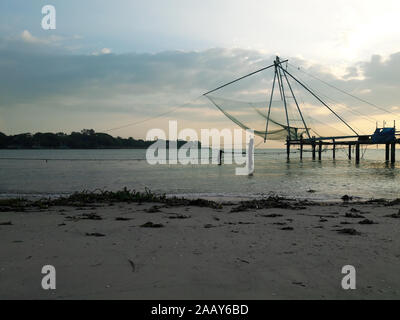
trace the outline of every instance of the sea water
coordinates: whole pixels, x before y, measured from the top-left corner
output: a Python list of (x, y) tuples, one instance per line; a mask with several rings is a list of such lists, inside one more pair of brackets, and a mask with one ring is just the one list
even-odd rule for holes
[(306, 152), (300, 162), (298, 151), (292, 152), (290, 161), (286, 161), (286, 152), (282, 149), (259, 149), (255, 151), (255, 171), (253, 176), (235, 176), (236, 164), (218, 166), (213, 164), (201, 165), (149, 165), (145, 158), (146, 150), (119, 149), (115, 150), (0, 150), (0, 197), (49, 197), (69, 194), (75, 191), (100, 189), (107, 190), (117, 190), (126, 187), (130, 189), (141, 190), (148, 188), (155, 192), (188, 197), (220, 198), (228, 200), (258, 198), (274, 195), (295, 198), (306, 198), (320, 200), (338, 200), (345, 194), (362, 199), (379, 198), (393, 199), (400, 197), (400, 153), (396, 154), (399, 161), (393, 165), (384, 161), (385, 151), (371, 146), (365, 152), (361, 151), (363, 157), (357, 166), (353, 160), (347, 160), (347, 149), (339, 149), (336, 153), (336, 160), (332, 160), (332, 151), (323, 152), (321, 161), (311, 159), (311, 152)]

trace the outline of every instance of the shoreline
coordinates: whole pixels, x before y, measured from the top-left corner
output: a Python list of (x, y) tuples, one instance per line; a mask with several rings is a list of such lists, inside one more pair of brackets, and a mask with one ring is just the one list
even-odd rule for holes
[[(226, 202), (233, 202), (237, 203), (241, 201), (250, 201), (266, 199), (270, 197), (276, 197), (290, 201), (308, 201), (318, 203), (343, 203), (343, 196), (349, 196), (352, 200), (350, 201), (362, 203), (365, 202), (384, 201), (389, 202), (394, 201), (400, 198), (393, 197), (379, 198), (374, 198), (349, 195), (345, 195), (335, 198), (324, 198), (301, 196), (292, 196), (292, 197), (273, 192), (266, 194), (255, 194), (251, 195), (249, 194), (243, 195), (231, 193), (223, 194), (225, 193), (165, 193), (155, 192), (154, 195), (164, 195), (165, 197), (170, 199), (177, 198), (189, 200), (194, 200), (199, 199), (221, 203)], [(101, 189), (97, 189), (93, 191), (57, 192), (59, 193), (20, 193), (6, 192), (0, 193), (0, 201), (4, 200), (23, 199), (29, 201), (52, 200), (56, 200), (60, 198), (67, 198), (72, 195), (84, 192), (97, 192)], [(315, 190), (307, 191), (311, 194), (317, 195)], [(137, 192), (144, 192), (148, 189), (146, 189)], [(112, 192), (119, 192), (117, 191), (109, 191)]]
[[(206, 200), (175, 199), (171, 200), (150, 193), (121, 193), (105, 193), (102, 198), (90, 193), (78, 194), (68, 200), (46, 200), (24, 203), (17, 200), (0, 200), (0, 231), (2, 238), (0, 245), (0, 282), (0, 299), (266, 299), (400, 299), (400, 240), (398, 236), (400, 225), (400, 201), (384, 201), (320, 203), (272, 197), (262, 200), (218, 203)], [(41, 267), (50, 264), (57, 269), (57, 289), (48, 291), (41, 289)], [(357, 290), (343, 290), (341, 286), (341, 267), (351, 264), (355, 266), (357, 273)]]

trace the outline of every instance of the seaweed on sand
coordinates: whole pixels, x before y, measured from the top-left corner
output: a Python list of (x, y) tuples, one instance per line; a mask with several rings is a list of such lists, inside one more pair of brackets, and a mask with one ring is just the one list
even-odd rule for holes
[(348, 218), (365, 218), (365, 216), (361, 215), (362, 214), (351, 212), (349, 212), (345, 214), (345, 217)]
[(207, 207), (215, 209), (221, 209), (222, 205), (219, 203), (214, 201), (202, 199), (189, 199), (173, 197), (171, 198), (165, 198), (162, 202), (166, 203), (167, 205), (174, 206), (190, 206)]
[(100, 233), (96, 232), (92, 232), (94, 233), (85, 233), (86, 236), (101, 237), (105, 237), (105, 234)]
[(178, 197), (167, 198), (165, 194), (157, 194), (146, 188), (144, 192), (132, 190), (125, 188), (119, 191), (109, 191), (97, 190), (92, 192), (84, 191), (75, 193), (66, 198), (61, 198), (53, 200), (53, 204), (58, 205), (70, 205), (75, 203), (79, 203), (83, 204), (87, 203), (104, 202), (110, 203), (117, 202), (136, 202), (140, 203), (145, 202), (163, 203), (170, 206), (188, 206), (186, 205), (195, 206), (217, 208), (222, 206), (216, 202), (207, 200), (199, 199), (189, 200), (191, 199), (177, 198)]
[(382, 205), (388, 206), (392, 206), (399, 205), (400, 203), (400, 198), (397, 198), (393, 200), (389, 200), (381, 198), (377, 199), (371, 199), (365, 202), (367, 203), (384, 204)]
[(258, 199), (247, 201), (241, 201), (239, 205), (231, 209), (231, 212), (237, 212), (246, 211), (249, 209), (259, 209), (276, 208), (291, 209), (295, 210), (304, 209), (304, 205), (309, 205), (313, 203), (305, 201), (301, 201), (291, 202), (287, 199), (281, 197), (275, 196), (270, 196), (269, 198), (263, 199), (258, 200)]
[(0, 212), (19, 211), (24, 211), (27, 203), (28, 202), (26, 199), (22, 198), (13, 198), (11, 199), (0, 199)]
[(130, 202), (141, 203), (145, 202), (162, 203), (169, 206), (192, 206), (207, 207), (217, 209), (221, 209), (222, 205), (214, 201), (199, 199), (188, 199), (173, 197), (168, 199), (165, 194), (157, 194), (146, 188), (145, 191), (130, 190), (125, 187), (121, 190), (117, 191), (110, 191), (97, 189), (93, 191), (84, 190), (80, 192), (76, 192), (68, 196), (59, 197), (55, 199), (45, 198), (34, 201), (20, 198), (0, 200), (0, 212), (5, 211), (23, 211), (27, 208), (33, 208), (46, 209), (52, 206), (76, 206), (80, 207), (91, 206), (95, 203), (106, 203), (110, 204), (121, 202), (132, 203)]
[(386, 206), (392, 206), (400, 204), (400, 198), (396, 198), (398, 199), (395, 199), (386, 203)]
[(345, 228), (336, 230), (339, 234), (356, 235), (361, 235), (361, 232), (357, 231), (356, 229), (350, 228)]
[(57, 205), (86, 204), (90, 203), (107, 202), (162, 202), (166, 198), (165, 195), (158, 195), (152, 192), (146, 188), (144, 192), (130, 190), (125, 187), (124, 189), (118, 191), (96, 190), (92, 191), (88, 191), (76, 192), (67, 197), (62, 197), (52, 200), (50, 200), (50, 204)]
[(378, 223), (373, 221), (373, 220), (368, 219), (364, 219), (364, 220), (357, 222), (360, 224), (364, 224), (368, 225), (370, 224), (374, 224)]
[(398, 213), (388, 214), (390, 215), (385, 215), (385, 217), (397, 218), (395, 219), (400, 218), (400, 209)]
[(140, 226), (140, 227), (147, 228), (160, 228), (164, 227), (164, 225), (160, 223), (154, 223), (150, 221), (145, 223), (141, 225)]

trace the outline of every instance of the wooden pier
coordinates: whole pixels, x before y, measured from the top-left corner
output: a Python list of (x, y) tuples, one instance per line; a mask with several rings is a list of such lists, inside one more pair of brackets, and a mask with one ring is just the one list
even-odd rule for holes
[[(385, 162), (395, 163), (395, 156), (396, 144), (400, 144), (400, 139), (396, 138), (389, 142), (382, 142), (378, 143), (372, 140), (370, 136), (349, 136), (345, 137), (313, 137), (310, 139), (286, 140), (287, 159), (290, 159), (290, 150), (291, 146), (298, 146), (300, 151), (300, 159), (303, 159), (304, 146), (311, 146), (312, 159), (316, 161), (316, 149), (318, 146), (318, 161), (322, 160), (322, 152), (324, 146), (332, 146), (332, 158), (336, 159), (336, 146), (348, 146), (348, 159), (352, 160), (352, 149), (355, 149), (355, 162), (360, 164), (360, 147), (364, 145), (385, 145)], [(354, 138), (351, 140), (341, 140), (348, 138)]]

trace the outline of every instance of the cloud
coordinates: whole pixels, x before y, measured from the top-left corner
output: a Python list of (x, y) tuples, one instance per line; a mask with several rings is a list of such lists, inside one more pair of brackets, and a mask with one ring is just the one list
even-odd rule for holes
[[(68, 37), (65, 37), (53, 35), (41, 38), (33, 36), (28, 30), (24, 30), (20, 35), (20, 39), (24, 42), (32, 44), (41, 45), (45, 44), (46, 45), (60, 43), (63, 41), (68, 39)], [(76, 35), (71, 38), (73, 39), (81, 39), (82, 37)], [(106, 47), (102, 50), (107, 49)]]
[(99, 55), (111, 54), (111, 52), (112, 52), (110, 48), (103, 48), (99, 51), (95, 51), (91, 54), (96, 56)]
[[(56, 126), (65, 131), (85, 121), (95, 128), (104, 128), (116, 126), (153, 116), (175, 108), (226, 82), (270, 64), (275, 57), (256, 50), (215, 48), (202, 51), (166, 51), (153, 54), (145, 53), (114, 54), (108, 47), (101, 48), (95, 55), (73, 54), (61, 46), (53, 47), (54, 43), (62, 44), (62, 39), (36, 37), (26, 30), (21, 33), (20, 41), (0, 39), (0, 116), (8, 120), (7, 128), (16, 132), (26, 131), (26, 115), (33, 112), (32, 123), (41, 130)], [(356, 121), (359, 113), (382, 119), (383, 112), (340, 93), (307, 75), (308, 73), (370, 101), (396, 111), (400, 97), (399, 83), (400, 51), (384, 59), (379, 56), (373, 56), (370, 61), (361, 61), (349, 66), (343, 78), (331, 73), (329, 68), (298, 58), (290, 58), (288, 70), (312, 87), (323, 97), (328, 96), (327, 102), (339, 111), (350, 121)], [(273, 77), (272, 71), (260, 73), (216, 93), (226, 98), (248, 101), (267, 101)], [(179, 111), (174, 112), (174, 116), (204, 126), (217, 122), (230, 124), (229, 119), (215, 117), (215, 109), (208, 101), (195, 100), (190, 117), (190, 105)], [(294, 91), (310, 116), (317, 115), (319, 121), (331, 120), (322, 118), (325, 114), (315, 100), (291, 80)], [(109, 124), (103, 119), (114, 119)], [(352, 106), (347, 108), (341, 104)], [(392, 119), (386, 114), (387, 120)]]
[(46, 40), (40, 39), (36, 37), (33, 36), (28, 30), (24, 30), (21, 34), (21, 38), (24, 42), (31, 43), (49, 43)]

